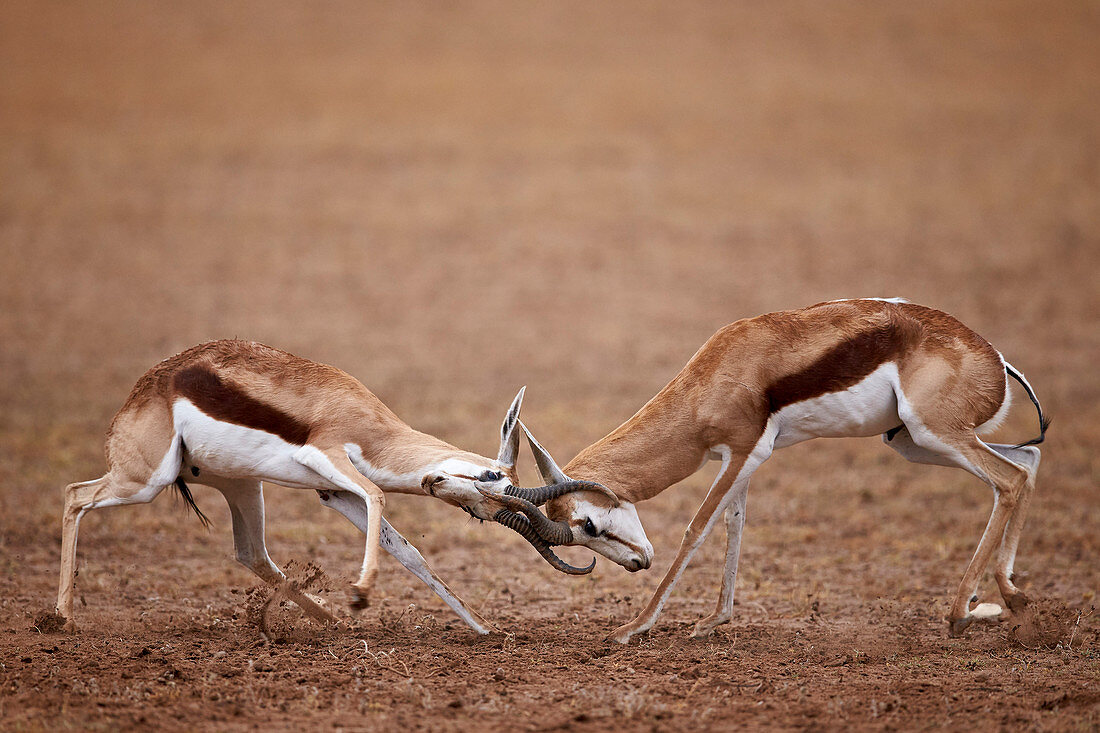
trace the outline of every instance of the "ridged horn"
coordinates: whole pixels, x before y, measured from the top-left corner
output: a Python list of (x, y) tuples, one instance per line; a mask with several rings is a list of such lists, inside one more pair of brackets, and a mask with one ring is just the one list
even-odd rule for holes
[(573, 532), (567, 522), (551, 520), (542, 513), (535, 504), (521, 497), (506, 494), (493, 497), (513, 513), (521, 513), (526, 516), (528, 522), (537, 535), (549, 545), (561, 545), (570, 544), (573, 539)]
[(551, 566), (563, 573), (574, 575), (581, 575), (591, 573), (597, 560), (593, 557), (591, 564), (584, 568), (573, 566), (563, 561), (554, 554), (548, 543), (537, 534), (529, 521), (522, 516), (506, 509), (501, 509), (493, 516), (495, 521), (515, 531), (527, 540)]
[(618, 497), (608, 488), (596, 482), (577, 480), (570, 480), (563, 483), (550, 484), (545, 486), (530, 488), (510, 486), (504, 489), (504, 494), (524, 499), (538, 507), (552, 499), (568, 493), (587, 490), (601, 493), (615, 500), (615, 505), (618, 505)]

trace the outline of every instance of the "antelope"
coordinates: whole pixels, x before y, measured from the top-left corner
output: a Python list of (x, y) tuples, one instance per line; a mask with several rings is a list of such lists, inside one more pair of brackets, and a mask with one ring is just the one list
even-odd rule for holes
[(106, 436), (107, 473), (99, 479), (69, 485), (64, 492), (61, 565), (57, 612), (74, 631), (73, 601), (78, 526), (83, 515), (91, 509), (152, 502), (166, 487), (175, 486), (188, 506), (208, 525), (188, 486), (190, 479), (218, 490), (229, 504), (236, 560), (320, 622), (335, 622), (335, 617), (312, 598), (295, 587), (269, 557), (265, 543), (263, 481), (317, 491), (321, 502), (348, 517), (366, 536), (364, 560), (352, 589), (352, 609), (363, 609), (378, 568), (379, 545), (428, 586), (478, 634), (489, 634), (489, 623), (451, 591), (413, 546), (383, 518), (384, 491), (425, 495), (460, 480), (444, 499), (477, 518), (494, 520), (519, 532), (555, 569), (574, 574), (590, 572), (594, 563), (581, 569), (560, 561), (529, 521), (481, 492), (486, 490), (537, 505), (569, 491), (611, 492), (586, 482), (532, 489), (517, 487), (518, 421), (524, 390), (518, 392), (502, 424), (500, 450), (495, 460), (464, 451), (406, 425), (358, 380), (343, 371), (254, 342), (222, 340), (201, 344), (160, 362), (141, 377), (112, 422)]
[[(722, 461), (717, 477), (686, 530), (678, 554), (645, 608), (630, 622), (614, 630), (608, 639), (623, 643), (651, 628), (685, 567), (724, 513), (727, 535), (724, 576), (715, 612), (697, 622), (691, 635), (702, 638), (731, 619), (749, 477), (775, 450), (817, 437), (858, 437), (881, 435), (885, 443), (911, 462), (962, 468), (990, 485), (994, 492), (993, 512), (959, 587), (947, 617), (949, 634), (957, 637), (974, 621), (1007, 616), (997, 603), (976, 604), (978, 584), (994, 551), (999, 548), (993, 574), (1010, 613), (1024, 608), (1028, 598), (1014, 583), (1013, 566), (1040, 459), (1039, 448), (1049, 424), (1029, 383), (991, 344), (948, 314), (899, 299), (858, 299), (822, 303), (798, 310), (768, 314), (727, 325), (710, 338), (672, 381), (625, 423), (578, 454), (563, 471), (528, 432), (528, 439), (547, 485), (584, 479), (612, 489), (615, 499), (585, 490), (555, 498), (546, 507), (547, 520), (561, 527), (559, 544), (585, 545), (632, 571), (649, 566), (652, 550), (634, 508), (700, 469), (709, 459)], [(998, 426), (1010, 407), (1009, 376), (1021, 384), (1039, 413), (1040, 437), (1017, 445), (986, 444), (978, 436)], [(528, 514), (534, 508), (513, 497), (500, 497), (507, 507)]]

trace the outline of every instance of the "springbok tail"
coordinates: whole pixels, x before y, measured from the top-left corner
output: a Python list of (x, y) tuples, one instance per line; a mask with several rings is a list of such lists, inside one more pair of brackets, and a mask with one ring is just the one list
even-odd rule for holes
[[(177, 476), (173, 485), (186, 504), (196, 515), (207, 530), (211, 528), (211, 523), (209, 519), (201, 510), (197, 505), (188, 485), (187, 485), (182, 476)], [(179, 446), (181, 457), (186, 451), (186, 447), (181, 437), (179, 440)]]
[(178, 477), (173, 485), (177, 490), (187, 506), (196, 514), (202, 524), (208, 529), (212, 526), (209, 519), (201, 510), (197, 505), (191, 492), (189, 487), (185, 482), (182, 477)]
[(1035, 406), (1037, 410), (1040, 424), (1040, 435), (1036, 438), (1030, 440), (1019, 444), (1013, 447), (1018, 448), (1033, 445), (1037, 445), (1043, 442), (1045, 438), (1045, 434), (1051, 422), (1050, 418), (1044, 416), (1040, 403), (1033, 390), (1022, 373), (1017, 370), (1006, 361), (1004, 363), (1007, 374), (1012, 377), (1020, 383)]

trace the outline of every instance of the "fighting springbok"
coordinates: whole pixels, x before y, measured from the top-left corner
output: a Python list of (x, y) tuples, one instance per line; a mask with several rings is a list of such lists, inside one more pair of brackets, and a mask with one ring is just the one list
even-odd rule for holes
[[(230, 507), (236, 559), (270, 585), (281, 585), (286, 578), (267, 553), (264, 531), (263, 481), (317, 491), (322, 503), (342, 513), (366, 534), (365, 554), (357, 581), (352, 585), (353, 608), (363, 608), (378, 566), (379, 545), (438, 594), (475, 632), (489, 634), (488, 623), (449, 589), (419, 554), (383, 517), (384, 491), (425, 495), (460, 478), (462, 485), (444, 498), (477, 518), (495, 520), (521, 533), (557, 570), (577, 574), (592, 570), (568, 565), (556, 557), (531, 523), (480, 492), (484, 489), (537, 504), (574, 490), (610, 491), (585, 482), (533, 489), (514, 487), (519, 443), (518, 419), (524, 390), (519, 391), (504, 420), (499, 454), (495, 460), (464, 451), (406, 425), (358, 380), (338, 369), (253, 342), (224, 339), (195, 346), (156, 365), (139, 380), (112, 422), (106, 437), (107, 474), (96, 480), (68, 485), (64, 493), (61, 566), (57, 610), (72, 630), (77, 535), (80, 519), (90, 509), (150, 502), (172, 484), (205, 523), (185, 480), (208, 485), (222, 493)], [(283, 594), (317, 620), (334, 621), (333, 615), (288, 582)]]
[[(581, 478), (603, 484), (617, 495), (618, 501), (587, 491), (560, 497), (547, 504), (547, 517), (560, 528), (560, 544), (583, 544), (633, 571), (649, 565), (652, 551), (634, 507), (697, 471), (709, 458), (723, 462), (716, 479), (685, 532), (678, 555), (646, 607), (635, 619), (615, 630), (609, 638), (623, 643), (652, 627), (678, 578), (724, 511), (727, 533), (725, 572), (716, 611), (696, 624), (692, 635), (700, 638), (730, 620), (750, 475), (776, 450), (816, 437), (855, 437), (881, 434), (885, 443), (911, 462), (959, 467), (988, 483), (995, 492), (992, 515), (966, 571), (948, 615), (949, 633), (959, 635), (973, 620), (1001, 616), (1002, 607), (988, 602), (973, 607), (979, 582), (994, 550), (999, 547), (994, 576), (1008, 609), (1019, 610), (1027, 599), (1013, 582), (1013, 565), (1040, 458), (1038, 448), (1049, 424), (1029, 383), (985, 340), (948, 314), (899, 299), (863, 299), (830, 302), (735, 322), (717, 331), (669, 384), (625, 423), (580, 453), (562, 470), (528, 433), (541, 472), (549, 484)], [(1015, 446), (984, 443), (977, 435), (997, 426), (1009, 409), (1008, 376), (1020, 382), (1039, 412), (1040, 437)], [(514, 511), (532, 512), (520, 499), (502, 498)]]

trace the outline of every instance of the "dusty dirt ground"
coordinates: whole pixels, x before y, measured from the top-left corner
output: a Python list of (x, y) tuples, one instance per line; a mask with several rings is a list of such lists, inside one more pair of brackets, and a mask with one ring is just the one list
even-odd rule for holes
[[(4, 2), (0, 15), (0, 714), (4, 730), (159, 728), (606, 729), (1096, 729), (1100, 724), (1098, 589), (1100, 358), (1100, 13), (1095, 3), (630, 4), (327, 4), (298, 10), (268, 3), (51, 3)], [(228, 511), (214, 490), (193, 488), (215, 526), (207, 532), (167, 493), (151, 505), (89, 513), (80, 529), (77, 635), (54, 633), (34, 620), (55, 603), (61, 487), (103, 473), (102, 434), (133, 383), (154, 362), (204, 339), (235, 336), (259, 340), (350, 370), (410, 424), (480, 453), (495, 452), (498, 424), (516, 388), (528, 384), (524, 418), (562, 463), (626, 418), (665, 383), (717, 327), (738, 318), (838, 297), (901, 294), (960, 316), (1027, 373), (1054, 419), (1018, 564), (1041, 615), (947, 638), (942, 616), (992, 507), (990, 491), (960, 471), (909, 465), (874, 439), (807, 443), (776, 454), (753, 479), (734, 621), (703, 642), (686, 635), (716, 600), (724, 538), (714, 535), (685, 574), (654, 631), (623, 648), (601, 639), (640, 609), (666, 568), (716, 468), (710, 467), (638, 509), (658, 553), (652, 571), (632, 575), (602, 560), (588, 578), (556, 575), (517, 536), (428, 499), (392, 497), (387, 516), (501, 632), (479, 640), (395, 561), (384, 559), (373, 606), (343, 629), (319, 628), (290, 607), (269, 608), (267, 640), (255, 626), (267, 593), (233, 560)], [(268, 538), (274, 560), (302, 574), (313, 564), (328, 574), (321, 590), (342, 613), (363, 545), (356, 530), (305, 492), (268, 487)], [(1035, 434), (1035, 415), (1023, 396), (1000, 437), (1013, 442)], [(982, 600), (997, 600), (987, 576)]]

